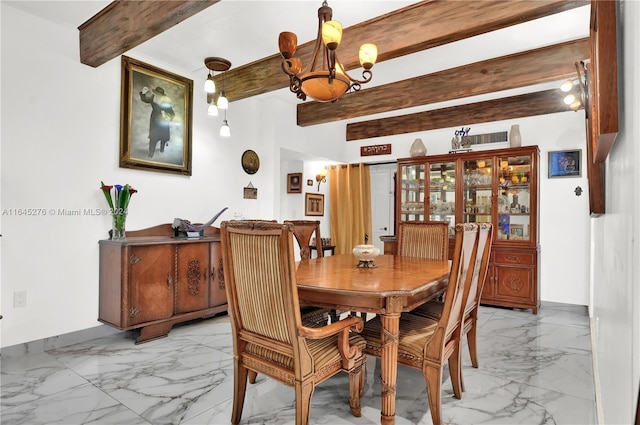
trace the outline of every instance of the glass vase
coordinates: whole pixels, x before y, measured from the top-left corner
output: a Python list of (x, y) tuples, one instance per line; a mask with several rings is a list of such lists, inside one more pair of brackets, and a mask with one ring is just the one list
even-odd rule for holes
[(112, 227), (111, 240), (120, 240), (125, 238), (125, 229), (127, 214), (125, 213), (121, 213), (117, 214), (112, 214)]
[(520, 147), (521, 145), (521, 136), (519, 126), (514, 124), (511, 127), (509, 135), (509, 139), (510, 147)]

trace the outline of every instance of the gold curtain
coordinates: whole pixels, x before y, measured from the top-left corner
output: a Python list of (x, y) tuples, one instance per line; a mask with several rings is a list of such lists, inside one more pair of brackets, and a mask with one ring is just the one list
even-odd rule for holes
[(371, 202), (369, 166), (365, 164), (341, 164), (330, 166), (329, 173), (330, 217), (331, 239), (336, 248), (335, 254), (346, 254), (351, 253), (354, 246), (365, 243), (365, 233), (369, 238), (371, 244), (372, 233)]

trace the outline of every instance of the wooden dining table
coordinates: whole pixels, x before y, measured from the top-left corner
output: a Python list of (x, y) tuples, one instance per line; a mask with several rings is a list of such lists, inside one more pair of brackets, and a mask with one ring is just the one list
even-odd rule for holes
[(381, 425), (395, 424), (395, 407), (399, 326), (401, 313), (411, 310), (443, 293), (447, 285), (450, 267), (450, 260), (429, 260), (411, 257), (384, 255), (374, 258), (375, 268), (357, 268), (358, 260), (351, 254), (342, 254), (297, 262), (296, 274), (300, 303), (325, 307), (342, 311), (350, 311), (380, 314), (382, 323), (381, 382), (382, 401), (381, 412)]

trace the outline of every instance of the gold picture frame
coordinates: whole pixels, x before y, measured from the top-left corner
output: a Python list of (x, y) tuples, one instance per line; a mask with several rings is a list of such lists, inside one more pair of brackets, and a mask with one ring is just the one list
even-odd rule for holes
[(192, 123), (193, 81), (129, 57), (122, 55), (121, 68), (121, 100), (120, 167), (187, 175), (192, 175)]
[(287, 176), (287, 193), (302, 193), (302, 173), (289, 173)]
[(324, 216), (324, 194), (310, 193), (308, 191), (305, 195), (305, 216)]

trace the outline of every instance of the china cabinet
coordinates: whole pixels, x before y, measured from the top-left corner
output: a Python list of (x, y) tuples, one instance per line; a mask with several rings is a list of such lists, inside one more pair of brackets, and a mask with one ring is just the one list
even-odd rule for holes
[(99, 240), (99, 321), (121, 330), (141, 329), (135, 343), (141, 343), (166, 336), (174, 324), (213, 315), (227, 311), (227, 305), (222, 268), (219, 230), (210, 226), (203, 236), (194, 238), (177, 238), (169, 235), (173, 231), (168, 224), (152, 228), (147, 231), (127, 232), (127, 238), (120, 240)]
[(482, 304), (531, 309), (536, 315), (539, 304), (538, 258), (539, 254), (538, 237), (538, 170), (539, 150), (537, 146), (521, 147), (399, 159), (396, 183), (396, 226), (403, 222), (428, 220), (449, 221), (452, 238), (455, 223), (474, 222), (489, 222), (493, 224), (494, 235), (489, 270), (483, 290)]

